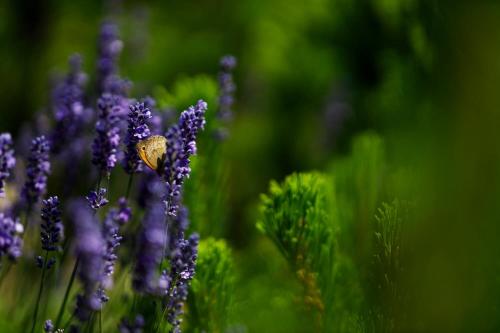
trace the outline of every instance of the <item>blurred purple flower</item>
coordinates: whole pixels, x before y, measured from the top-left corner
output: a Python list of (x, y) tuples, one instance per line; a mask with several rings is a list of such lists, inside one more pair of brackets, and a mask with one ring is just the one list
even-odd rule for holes
[(30, 155), (27, 162), (26, 175), (26, 181), (21, 193), (24, 203), (29, 207), (37, 203), (40, 197), (45, 193), (47, 185), (47, 178), (50, 171), (49, 153), (50, 147), (48, 140), (43, 136), (35, 138), (32, 142)]
[(23, 225), (18, 221), (20, 220), (5, 216), (3, 213), (0, 213), (0, 261), (5, 254), (10, 260), (14, 261), (21, 255), (22, 251), (23, 242), (20, 236), (23, 232)]
[(52, 95), (52, 105), (55, 122), (55, 126), (50, 137), (51, 143), (51, 150), (56, 153), (60, 152), (62, 148), (66, 146), (77, 137), (79, 137), (90, 117), (90, 111), (84, 107), (84, 89), (87, 79), (86, 74), (81, 70), (82, 60), (80, 55), (76, 54), (69, 58), (70, 71), (64, 79), (55, 86)]
[(117, 25), (112, 22), (104, 22), (101, 26), (98, 45), (98, 53), (97, 72), (99, 93), (109, 92), (117, 87), (113, 86), (117, 83), (116, 75), (118, 74), (118, 60), (123, 48), (123, 43), (119, 38), (119, 30)]
[(44, 326), (44, 332), (47, 333), (53, 333), (54, 331), (54, 326), (51, 320), (49, 319), (45, 321)]
[(217, 117), (223, 120), (227, 120), (232, 118), (232, 107), (234, 103), (234, 99), (233, 95), (236, 90), (236, 86), (234, 82), (232, 72), (236, 66), (237, 62), (235, 56), (228, 55), (221, 58), (220, 63), (220, 71), (218, 76), (220, 96), (219, 97), (219, 109), (217, 113)]
[(99, 209), (100, 207), (104, 206), (109, 202), (106, 196), (107, 191), (106, 188), (100, 188), (97, 192), (95, 191), (90, 191), (89, 195), (86, 198), (90, 207), (95, 210)]
[(99, 99), (97, 104), (98, 114), (98, 119), (95, 126), (96, 134), (92, 147), (93, 154), (92, 163), (98, 167), (100, 171), (109, 175), (111, 171), (115, 166), (117, 161), (117, 152), (120, 142), (120, 128), (119, 126), (122, 107), (121, 104), (121, 97), (107, 93), (104, 93)]
[(136, 144), (150, 135), (150, 131), (147, 122), (152, 116), (149, 108), (142, 102), (138, 102), (130, 106), (130, 111), (128, 117), (128, 127), (127, 134), (125, 138), (125, 142), (126, 148), (124, 162), (124, 168), (127, 173), (131, 174), (142, 170), (142, 163), (136, 151)]
[(10, 133), (1, 133), (0, 136), (0, 197), (4, 197), (4, 192), (5, 182), (10, 175), (11, 170), (13, 169), (16, 163), (16, 160), (14, 156), (13, 143)]
[(77, 296), (77, 306), (74, 314), (83, 322), (88, 319), (92, 311), (98, 311), (101, 307), (101, 302), (97, 293), (98, 287), (101, 282), (104, 265), (103, 256), (106, 244), (93, 211), (82, 201), (73, 203), (72, 208), (75, 237), (75, 253), (79, 261), (79, 265), (78, 276), (82, 284), (83, 289), (82, 293)]
[(142, 333), (145, 325), (145, 321), (143, 316), (139, 314), (138, 314), (133, 322), (130, 322), (130, 321), (126, 319), (122, 319), (119, 325), (119, 332), (122, 333)]
[(142, 229), (138, 241), (138, 248), (137, 257), (133, 277), (133, 288), (138, 292), (152, 294), (164, 294), (158, 275), (158, 268), (164, 256), (167, 239), (164, 210), (163, 206), (160, 201), (151, 204), (143, 220)]

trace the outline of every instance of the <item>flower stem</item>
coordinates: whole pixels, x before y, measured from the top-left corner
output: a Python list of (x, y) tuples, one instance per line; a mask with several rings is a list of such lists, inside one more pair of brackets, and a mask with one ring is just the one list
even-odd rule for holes
[(129, 197), (130, 191), (132, 186), (133, 178), (134, 173), (131, 173), (129, 177), (128, 183), (126, 191), (126, 199), (130, 198)]
[(5, 278), (8, 274), (12, 266), (11, 262), (6, 264), (2, 265), (1, 264), (0, 262), (0, 289)]
[(44, 280), (45, 276), (47, 263), (48, 259), (48, 252), (46, 249), (45, 255), (41, 278), (40, 281), (40, 285), (36, 303), (33, 319), (33, 325), (32, 323), (31, 333), (33, 333), (35, 330), (37, 319), (39, 307), (41, 296), (43, 289)]
[(79, 258), (77, 258), (67, 287), (60, 310), (59, 311), (55, 326), (57, 328), (58, 328), (61, 322), (68, 298), (74, 281), (79, 263)]

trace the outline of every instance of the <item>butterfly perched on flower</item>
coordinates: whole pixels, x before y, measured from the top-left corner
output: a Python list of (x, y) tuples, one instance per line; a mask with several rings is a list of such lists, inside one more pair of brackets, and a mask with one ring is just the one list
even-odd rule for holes
[(159, 173), (162, 169), (166, 158), (167, 140), (164, 136), (158, 135), (153, 135), (137, 143), (136, 148), (139, 156), (146, 165), (153, 170)]

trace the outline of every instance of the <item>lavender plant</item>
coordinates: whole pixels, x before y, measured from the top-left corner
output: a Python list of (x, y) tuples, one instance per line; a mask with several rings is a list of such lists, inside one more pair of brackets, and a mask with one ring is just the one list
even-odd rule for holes
[(0, 136), (0, 197), (5, 197), (5, 183), (9, 176), (16, 163), (16, 160), (14, 156), (13, 143), (10, 133), (1, 133)]
[[(41, 271), (38, 292), (31, 307), (35, 312), (12, 326), (24, 330), (52, 332), (67, 331), (74, 332), (119, 330), (123, 332), (162, 331), (181, 332), (191, 283), (195, 276), (198, 254), (199, 234), (189, 231), (188, 208), (184, 199), (185, 185), (191, 173), (192, 158), (206, 145), (198, 145), (206, 125), (207, 102), (199, 97), (209, 96), (214, 105), (217, 93), (209, 87), (206, 92), (202, 89), (198, 97), (191, 95), (190, 101), (198, 101), (180, 113), (176, 122), (163, 114), (152, 97), (129, 99), (130, 82), (119, 78), (118, 58), (123, 47), (115, 23), (107, 22), (102, 26), (99, 38), (96, 85), (97, 102), (84, 93), (88, 78), (81, 68), (81, 56), (73, 56), (70, 60), (70, 72), (54, 87), (52, 103), (52, 125), (46, 132), (32, 140), (29, 157), (14, 157), (11, 137), (7, 133), (0, 135), (0, 192), (4, 192), (5, 181), (14, 167), (16, 159), (26, 161), (26, 175), (17, 212), (27, 214), (38, 209), (37, 204), (53, 186), (62, 183), (66, 189), (74, 183), (75, 172), (50, 174), (52, 157), (57, 166), (70, 166), (69, 156), (85, 166), (81, 170), (87, 171), (91, 162), (97, 172), (97, 184), (86, 194), (77, 186), (59, 196), (52, 196), (42, 201), (40, 231), (42, 254), (35, 260)], [(138, 206), (127, 200), (132, 190), (132, 176), (145, 170), (136, 149), (137, 143), (152, 134), (165, 134), (167, 140), (165, 162), (157, 172), (144, 173), (147, 187), (138, 191), (145, 194)], [(31, 234), (24, 236), (22, 224), (6, 213), (0, 213), (0, 259), (7, 257), (13, 261), (20, 257), (24, 238), (28, 253), (37, 246)], [(234, 85), (230, 73), (234, 59), (228, 58), (224, 68), (229, 76), (222, 83), (219, 109), (229, 112)], [(103, 318), (103, 307), (114, 309), (121, 299), (134, 299), (124, 316)], [(218, 242), (213, 251), (225, 259), (217, 272), (230, 267), (229, 250)], [(120, 162), (129, 176), (128, 185), (115, 192), (121, 183), (115, 167)], [(222, 290), (232, 283), (229, 276), (221, 286), (205, 285), (208, 281), (198, 284), (198, 290)], [(229, 297), (227, 289), (217, 308), (218, 318), (224, 317)], [(81, 172), (77, 177), (87, 184), (95, 184), (95, 175)], [(95, 119), (89, 114), (87, 105), (96, 105)], [(82, 149), (80, 157), (74, 147), (68, 141), (78, 142)], [(214, 257), (204, 267), (209, 273)], [(42, 322), (41, 314), (55, 316)], [(117, 180), (115, 188), (110, 185), (112, 175)], [(102, 177), (107, 178), (107, 185), (102, 187)], [(116, 206), (107, 205), (116, 200)], [(134, 254), (128, 258), (123, 254)], [(126, 287), (130, 282), (132, 290)], [(57, 261), (56, 269), (51, 269)]]
[(26, 173), (26, 180), (23, 188), (22, 189), (21, 196), (23, 200), (23, 204), (27, 207), (28, 214), (33, 205), (37, 203), (42, 195), (46, 192), (48, 175), (50, 172), (50, 167), (49, 156), (50, 146), (49, 142), (43, 135), (34, 139), (31, 144), (30, 155), (27, 162)]

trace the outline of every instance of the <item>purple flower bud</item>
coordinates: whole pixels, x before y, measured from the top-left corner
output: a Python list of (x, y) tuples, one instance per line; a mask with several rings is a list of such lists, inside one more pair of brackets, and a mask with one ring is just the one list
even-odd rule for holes
[(109, 174), (116, 164), (117, 160), (117, 152), (120, 142), (120, 117), (123, 112), (122, 101), (122, 97), (116, 95), (112, 95), (108, 93), (104, 93), (99, 99), (97, 104), (98, 114), (98, 119), (95, 126), (96, 134), (92, 147), (93, 156), (92, 163), (98, 167), (100, 171)]
[(56, 153), (59, 153), (63, 147), (67, 146), (69, 140), (74, 141), (81, 133), (89, 117), (89, 113), (84, 104), (84, 90), (87, 79), (86, 74), (81, 70), (82, 60), (80, 55), (76, 54), (69, 59), (70, 71), (62, 81), (56, 85), (53, 91), (52, 101), (52, 105), (55, 122), (55, 127), (50, 137), (51, 141), (51, 150)]
[(43, 205), (41, 213), (42, 222), (41, 227), (41, 237), (42, 249), (49, 251), (58, 251), (60, 248), (60, 243), (63, 239), (64, 236), (62, 220), (61, 219), (60, 205), (59, 200), (57, 196), (53, 196), (43, 201)]
[(44, 329), (45, 333), (53, 333), (54, 329), (54, 326), (51, 320), (49, 319), (45, 321), (44, 325)]
[(125, 138), (126, 152), (125, 150), (124, 168), (127, 173), (131, 174), (142, 170), (142, 163), (136, 151), (136, 144), (140, 141), (150, 136), (150, 131), (147, 122), (152, 116), (149, 108), (146, 107), (144, 103), (138, 102), (130, 106), (130, 111), (128, 117), (128, 127), (127, 134)]
[(0, 136), (0, 198), (4, 196), (4, 189), (6, 180), (10, 175), (11, 170), (13, 169), (16, 163), (16, 160), (14, 156), (14, 151), (12, 147), (13, 145), (12, 139), (10, 133), (1, 133)]
[(18, 221), (20, 220), (5, 216), (3, 213), (0, 213), (0, 261), (5, 254), (10, 260), (15, 261), (21, 254), (23, 243), (22, 239), (20, 236), (23, 232), (23, 225)]
[(26, 173), (26, 181), (21, 193), (24, 203), (30, 206), (37, 203), (40, 197), (45, 193), (47, 184), (47, 178), (50, 171), (49, 152), (50, 148), (48, 140), (43, 136), (35, 138), (32, 142), (30, 155), (28, 159)]
[(107, 191), (105, 188), (100, 188), (98, 192), (94, 191), (90, 191), (89, 195), (86, 198), (88, 202), (90, 207), (95, 210), (96, 210), (110, 202), (105, 198)]
[(232, 118), (232, 106), (234, 102), (234, 98), (233, 95), (236, 89), (236, 86), (233, 80), (232, 70), (236, 67), (236, 58), (232, 56), (228, 55), (223, 57), (220, 62), (220, 70), (218, 78), (219, 82), (219, 88), (220, 92), (219, 99), (219, 109), (217, 113), (217, 117), (223, 120), (227, 120)]

